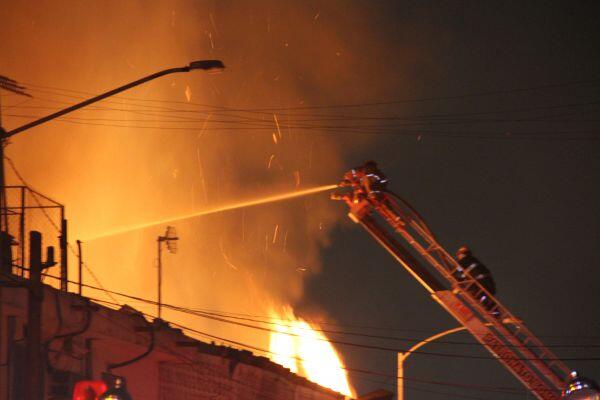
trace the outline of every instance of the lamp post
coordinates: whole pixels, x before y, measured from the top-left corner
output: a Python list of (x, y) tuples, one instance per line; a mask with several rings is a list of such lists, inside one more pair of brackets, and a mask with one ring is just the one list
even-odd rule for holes
[(466, 330), (466, 327), (458, 327), (449, 329), (436, 334), (429, 337), (416, 344), (404, 352), (398, 352), (397, 377), (397, 400), (404, 400), (404, 375), (403, 373), (405, 360), (415, 351), (425, 345), (440, 338), (457, 332)]
[[(8, 131), (4, 129), (0, 126), (0, 238), (5, 236), (9, 238), (9, 232), (7, 220), (8, 206), (5, 191), (4, 148), (9, 138), (24, 131), (47, 122), (132, 88), (165, 75), (196, 70), (213, 71), (225, 69), (222, 61), (218, 60), (202, 60), (191, 62), (188, 66), (166, 69), (155, 73), (86, 100)], [(12, 91), (18, 94), (27, 95), (23, 90), (24, 88), (8, 78), (0, 76), (0, 89)], [(0, 266), (3, 266), (6, 253), (5, 246), (0, 246)], [(65, 267), (61, 266), (61, 278), (65, 283), (65, 287), (67, 280), (67, 267), (65, 262)], [(66, 245), (67, 241), (65, 237), (60, 240)], [(127, 397), (116, 397), (118, 398), (127, 399)], [(66, 233), (63, 228), (62, 235)], [(37, 362), (41, 362), (38, 356)], [(66, 257), (61, 259), (66, 261)], [(28, 396), (32, 400), (38, 400), (32, 398)]]
[[(33, 121), (11, 130), (7, 131), (0, 126), (0, 187), (0, 204), (2, 215), (6, 214), (5, 204), (6, 200), (4, 190), (5, 181), (4, 178), (4, 147), (9, 138), (19, 133), (57, 118), (112, 96), (160, 77), (175, 73), (188, 72), (196, 70), (213, 71), (222, 71), (225, 67), (221, 60), (200, 60), (191, 62), (188, 66), (165, 69), (96, 96), (51, 114)], [(5, 77), (0, 76), (0, 88), (12, 91), (19, 94), (27, 95), (17, 83)], [(2, 222), (1, 230), (8, 233), (8, 227)]]
[[(575, 370), (571, 374), (571, 378), (562, 394), (562, 398), (566, 400), (600, 400), (600, 387), (594, 380), (584, 377), (579, 376)], [(458, 327), (446, 330), (431, 336), (417, 343), (405, 352), (398, 352), (397, 377), (397, 400), (404, 400), (404, 362), (413, 352), (430, 342), (434, 341), (442, 337), (458, 332), (466, 330), (466, 327)], [(507, 325), (513, 322), (506, 320)]]

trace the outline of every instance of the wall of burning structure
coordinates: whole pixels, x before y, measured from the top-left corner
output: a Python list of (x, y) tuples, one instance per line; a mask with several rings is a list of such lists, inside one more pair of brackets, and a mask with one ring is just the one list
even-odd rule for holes
[[(118, 376), (126, 378), (128, 390), (134, 399), (167, 399), (171, 400), (218, 399), (224, 400), (243, 399), (252, 400), (257, 399), (323, 400), (344, 399), (342, 395), (322, 387), (296, 375), (263, 357), (256, 356), (249, 352), (196, 340), (171, 327), (161, 320), (148, 320), (138, 311), (125, 305), (119, 310), (103, 307), (77, 295), (63, 292), (46, 286), (44, 292), (42, 329), (43, 345), (45, 398), (55, 400), (71, 399), (74, 383), (86, 379), (110, 379)], [(0, 376), (0, 400), (22, 400), (28, 382), (25, 358), (25, 338), (27, 327), (27, 290), (22, 287), (2, 287), (0, 295), (0, 326), (3, 332), (0, 356), (6, 363)]]

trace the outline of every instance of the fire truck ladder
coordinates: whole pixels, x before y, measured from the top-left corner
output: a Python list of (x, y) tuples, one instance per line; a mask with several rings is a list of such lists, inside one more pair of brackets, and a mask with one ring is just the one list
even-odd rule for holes
[[(365, 186), (360, 178), (348, 180), (347, 176), (355, 176), (356, 171), (352, 170), (346, 177), (343, 186), (352, 186), (353, 192), (336, 198), (345, 200), (350, 208), (349, 216), (354, 222), (359, 223), (387, 250), (429, 291), (433, 298), (464, 326), (484, 347), (514, 375), (540, 400), (560, 400), (560, 395), (571, 370), (560, 360), (516, 317), (472, 276), (466, 271), (462, 271), (459, 264), (438, 242), (416, 211), (399, 197), (386, 190), (369, 195), (370, 188)], [(418, 260), (398, 242), (389, 228), (385, 228), (380, 220), (385, 221), (394, 232), (400, 235), (411, 248), (449, 284), (451, 290), (445, 289), (446, 285), (440, 284)], [(488, 298), (486, 305), (479, 301), (483, 294)], [(457, 279), (458, 271), (466, 275), (465, 279)]]

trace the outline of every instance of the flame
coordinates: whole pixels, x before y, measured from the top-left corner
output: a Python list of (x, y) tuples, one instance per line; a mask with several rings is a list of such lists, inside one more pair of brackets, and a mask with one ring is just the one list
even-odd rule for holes
[(322, 386), (326, 387), (350, 397), (355, 397), (355, 393), (349, 382), (346, 370), (339, 355), (323, 333), (318, 331), (319, 327), (314, 323), (309, 323), (295, 316), (291, 306), (285, 306), (282, 311), (282, 315), (271, 309), (271, 316), (282, 323), (275, 326), (274, 331), (270, 335), (270, 342), (269, 349), (272, 355), (271, 357), (273, 361), (310, 380)]

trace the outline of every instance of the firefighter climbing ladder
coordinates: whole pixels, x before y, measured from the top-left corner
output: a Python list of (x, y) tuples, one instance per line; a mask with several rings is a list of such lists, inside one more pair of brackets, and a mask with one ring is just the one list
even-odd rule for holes
[[(436, 240), (420, 217), (407, 203), (387, 190), (373, 191), (371, 185), (365, 181), (373, 178), (359, 169), (353, 169), (346, 174), (340, 187), (350, 187), (352, 191), (336, 198), (345, 200), (350, 208), (349, 216), (354, 222), (359, 223), (425, 287), (434, 299), (454, 317), (499, 361), (529, 389), (540, 400), (558, 400), (570, 372), (569, 368), (560, 360), (518, 319), (476, 280), (467, 271), (465, 280), (456, 278), (460, 265)], [(430, 266), (446, 281), (446, 285), (441, 284), (417, 259), (400, 244), (393, 232), (397, 234)], [(485, 306), (478, 300), (483, 294), (489, 298), (491, 306)], [(391, 229), (387, 228), (381, 221), (385, 221)]]

